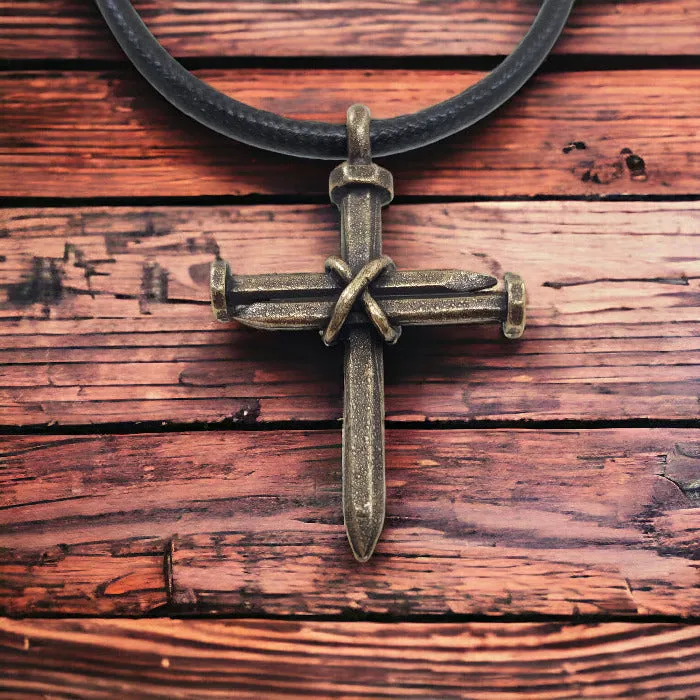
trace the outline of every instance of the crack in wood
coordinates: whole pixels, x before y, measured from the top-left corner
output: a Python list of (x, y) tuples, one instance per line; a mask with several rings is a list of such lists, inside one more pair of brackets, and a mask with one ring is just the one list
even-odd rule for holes
[(685, 286), (689, 286), (690, 281), (700, 279), (699, 277), (681, 275), (678, 277), (641, 277), (615, 278), (609, 277), (586, 280), (581, 280), (545, 281), (541, 286), (556, 289), (561, 289), (567, 287), (572, 287), (596, 284), (602, 284), (651, 283), (655, 283), (667, 285)]

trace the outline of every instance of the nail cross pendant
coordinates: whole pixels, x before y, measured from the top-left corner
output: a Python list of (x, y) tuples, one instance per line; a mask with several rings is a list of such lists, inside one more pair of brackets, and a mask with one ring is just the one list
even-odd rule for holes
[(525, 324), (525, 286), (519, 276), (506, 272), (503, 292), (485, 291), (498, 283), (492, 276), (453, 270), (397, 272), (391, 259), (382, 255), (381, 209), (393, 199), (393, 182), (391, 174), (371, 161), (368, 108), (356, 104), (348, 110), (348, 160), (334, 169), (329, 180), (330, 197), (341, 212), (341, 257), (332, 256), (326, 260), (326, 273), (233, 276), (226, 262), (217, 259), (211, 267), (211, 295), (214, 314), (219, 321), (235, 320), (245, 325), (268, 330), (319, 330), (328, 346), (342, 338), (345, 348), (342, 476), (344, 524), (355, 559), (363, 563), (371, 557), (383, 527), (385, 515), (384, 378), (382, 342), (395, 343), (401, 334), (401, 325), (501, 323), (504, 335), (511, 340), (522, 336)]

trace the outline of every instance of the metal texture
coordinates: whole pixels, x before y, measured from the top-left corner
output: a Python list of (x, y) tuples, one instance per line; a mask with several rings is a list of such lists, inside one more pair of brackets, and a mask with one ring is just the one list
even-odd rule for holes
[[(352, 551), (357, 561), (364, 562), (371, 557), (383, 527), (385, 516), (384, 399), (383, 341), (367, 324), (350, 327), (345, 334), (343, 442), (342, 458), (343, 508), (346, 530)], [(393, 199), (393, 178), (388, 171), (371, 162), (369, 109), (361, 105), (353, 105), (347, 112), (348, 160), (332, 172), (329, 181), (329, 196), (339, 209), (341, 225), (341, 254), (350, 273), (359, 281), (361, 289), (366, 289), (374, 271), (387, 259), (382, 256), (381, 209)], [(341, 294), (324, 334), (324, 340), (340, 331), (333, 325), (343, 313), (343, 295), (354, 283), (354, 278)], [(399, 326), (394, 332), (396, 338), (400, 332)]]
[(498, 281), (489, 275), (451, 270), (397, 272), (391, 259), (382, 254), (381, 210), (393, 199), (392, 174), (372, 162), (370, 147), (370, 117), (368, 108), (357, 104), (347, 111), (348, 160), (334, 169), (329, 178), (329, 196), (339, 209), (341, 224), (341, 257), (331, 256), (326, 260), (326, 273), (234, 276), (223, 259), (212, 263), (211, 290), (213, 313), (219, 321), (234, 320), (249, 326), (267, 330), (320, 330), (325, 344), (344, 341), (343, 508), (346, 529), (352, 552), (360, 563), (370, 559), (383, 527), (385, 515), (384, 393), (383, 342), (397, 342), (402, 325), (501, 323), (504, 336), (514, 340), (522, 335), (525, 325), (525, 284), (519, 276), (506, 272), (503, 291), (489, 291)]
[(507, 310), (506, 317), (503, 323), (502, 328), (504, 336), (509, 339), (516, 339), (522, 336), (525, 328), (526, 320), (526, 294), (524, 282), (520, 277), (511, 273), (505, 273), (504, 278), (505, 292), (507, 300)]
[[(227, 313), (237, 306), (255, 301), (296, 298), (337, 299), (339, 284), (336, 273), (291, 273), (229, 276), (227, 262), (218, 259), (212, 266), (217, 274), (228, 274), (224, 296), (217, 304), (217, 308)], [(419, 296), (437, 294), (448, 296), (489, 289), (497, 284), (497, 279), (488, 275), (454, 270), (397, 271), (393, 269), (387, 269), (371, 283), (372, 295), (378, 299), (394, 296)]]
[(333, 270), (344, 283), (348, 284), (341, 293), (335, 305), (329, 322), (322, 336), (324, 343), (329, 346), (335, 342), (358, 297), (360, 298), (368, 318), (387, 343), (394, 344), (400, 336), (400, 327), (393, 327), (383, 310), (368, 291), (369, 284), (387, 269), (395, 269), (393, 261), (387, 256), (383, 255), (368, 262), (358, 271), (354, 272), (350, 265), (341, 258), (334, 256), (327, 258), (325, 266), (327, 270)]
[[(459, 297), (389, 298), (381, 301), (381, 307), (385, 313), (395, 324), (403, 326), (417, 326), (498, 323), (504, 322), (508, 307), (507, 293), (495, 291)], [(294, 331), (325, 330), (334, 308), (333, 301), (287, 301), (257, 302), (237, 307), (231, 319), (254, 328), (273, 331)], [(347, 317), (346, 326), (368, 323), (365, 313), (353, 312)]]

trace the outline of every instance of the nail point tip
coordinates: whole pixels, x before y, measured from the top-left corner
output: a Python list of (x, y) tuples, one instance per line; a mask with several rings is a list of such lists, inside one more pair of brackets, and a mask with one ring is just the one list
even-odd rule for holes
[(369, 561), (373, 554), (376, 546), (376, 541), (366, 546), (364, 542), (361, 546), (357, 546), (359, 543), (351, 543), (351, 550), (357, 562), (362, 563)]
[(480, 283), (484, 285), (484, 287), (488, 287), (495, 286), (498, 282), (497, 278), (493, 276), (484, 274), (480, 276)]
[(380, 536), (383, 529), (383, 517), (381, 522), (370, 530), (362, 528), (360, 532), (355, 532), (347, 531), (348, 538), (351, 550), (355, 559), (361, 563), (367, 562), (373, 555)]
[(499, 282), (495, 277), (486, 274), (462, 271), (460, 278), (460, 283), (461, 291), (480, 291), (494, 286)]

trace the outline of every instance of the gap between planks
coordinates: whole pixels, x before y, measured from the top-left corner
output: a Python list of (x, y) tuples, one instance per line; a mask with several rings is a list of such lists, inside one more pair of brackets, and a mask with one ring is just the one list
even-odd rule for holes
[[(320, 3), (309, 0), (281, 0), (261, 6), (259, 2), (242, 2), (182, 0), (175, 5), (167, 0), (156, 0), (138, 7), (144, 19), (163, 45), (178, 57), (247, 56), (392, 56), (397, 57), (433, 55), (438, 56), (507, 55), (515, 47), (535, 16), (539, 3), (505, 0), (498, 3), (482, 0), (377, 3), (366, 0), (330, 0)], [(629, 56), (698, 55), (697, 33), (700, 26), (700, 11), (695, 0), (627, 0), (623, 3), (578, 2), (555, 50), (556, 55), (602, 54), (610, 57)], [(94, 5), (76, 0), (6, 0), (0, 4), (0, 59), (112, 59), (122, 57)]]

